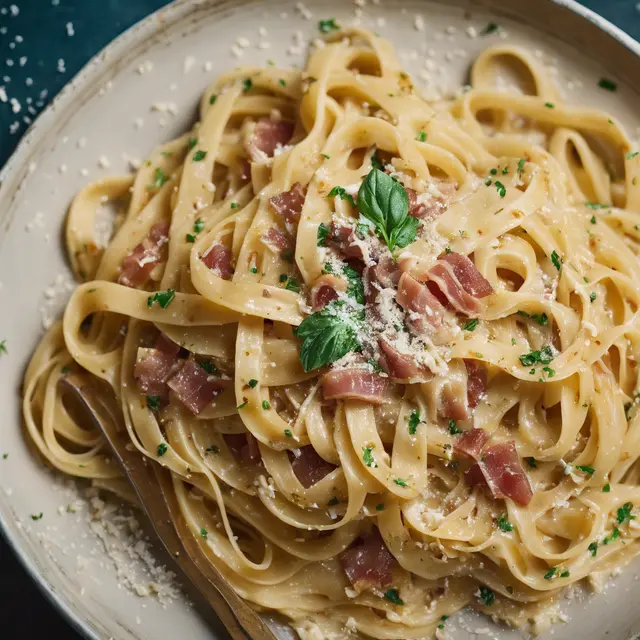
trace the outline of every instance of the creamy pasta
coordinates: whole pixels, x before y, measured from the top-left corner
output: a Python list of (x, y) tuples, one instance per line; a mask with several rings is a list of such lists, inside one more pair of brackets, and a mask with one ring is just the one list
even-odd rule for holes
[[(422, 638), (446, 632), (447, 618), (467, 605), (512, 625), (539, 629), (550, 619), (563, 588), (582, 581), (596, 582), (639, 552), (640, 417), (637, 409), (640, 279), (640, 159), (615, 117), (588, 107), (565, 104), (539, 61), (524, 50), (506, 44), (485, 49), (472, 66), (471, 87), (449, 100), (426, 102), (399, 64), (389, 42), (361, 29), (330, 30), (324, 46), (314, 48), (304, 70), (239, 68), (219, 78), (201, 97), (199, 121), (190, 132), (155, 149), (134, 176), (95, 181), (77, 195), (68, 214), (65, 242), (78, 282), (61, 321), (49, 330), (33, 356), (24, 381), (24, 416), (29, 435), (47, 464), (135, 502), (132, 492), (100, 434), (83, 423), (66, 402), (60, 380), (72, 371), (106, 387), (117, 401), (131, 444), (150, 459), (170, 470), (181, 513), (211, 564), (256, 608), (283, 613), (302, 637)], [(120, 206), (111, 237), (103, 247), (96, 239), (96, 210), (104, 201)], [(504, 61), (516, 64), (530, 92), (498, 90), (496, 71)]]

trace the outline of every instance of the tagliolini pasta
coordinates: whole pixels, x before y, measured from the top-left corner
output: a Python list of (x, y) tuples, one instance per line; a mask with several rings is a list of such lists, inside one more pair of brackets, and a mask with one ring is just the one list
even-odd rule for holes
[[(218, 79), (201, 98), (200, 120), (189, 133), (156, 149), (134, 176), (94, 182), (77, 195), (67, 218), (67, 247), (79, 282), (61, 321), (46, 333), (28, 369), (24, 386), (24, 416), (29, 435), (49, 465), (134, 501), (133, 494), (102, 438), (69, 410), (58, 382), (72, 371), (106, 382), (117, 400), (133, 446), (170, 471), (181, 512), (208, 559), (249, 603), (285, 614), (302, 637), (423, 638), (446, 630), (446, 618), (468, 605), (516, 626), (543, 627), (564, 587), (588, 579), (595, 582), (633, 557), (639, 550), (640, 419), (637, 409), (640, 279), (640, 160), (615, 117), (594, 109), (564, 104), (544, 70), (525, 50), (503, 45), (487, 49), (473, 64), (470, 88), (452, 100), (429, 104), (414, 88), (386, 40), (362, 30), (345, 28), (312, 52), (305, 71), (241, 67)], [(104, 201), (126, 204), (105, 247), (95, 241), (96, 209)], [(494, 84), (497, 64), (516, 61), (531, 92), (499, 91)]]

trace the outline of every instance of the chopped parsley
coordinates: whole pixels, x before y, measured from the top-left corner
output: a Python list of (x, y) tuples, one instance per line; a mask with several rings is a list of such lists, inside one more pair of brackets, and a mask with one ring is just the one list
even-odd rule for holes
[(146, 401), (147, 407), (152, 411), (156, 412), (160, 410), (160, 396), (150, 395), (146, 395)]
[(553, 579), (555, 576), (557, 572), (557, 568), (553, 568), (549, 569), (544, 575), (544, 579), (549, 580)]
[(479, 590), (479, 596), (481, 600), (485, 606), (490, 606), (494, 604), (495, 600), (495, 594), (492, 590), (487, 587), (482, 586)]
[(500, 25), (496, 23), (490, 22), (481, 33), (481, 35), (488, 35), (496, 32), (500, 30)]
[(193, 155), (192, 159), (194, 162), (198, 162), (202, 161), (206, 157), (207, 153), (206, 151), (198, 150)]
[(326, 34), (340, 29), (339, 25), (336, 23), (335, 18), (328, 18), (330, 19), (320, 20), (318, 24), (318, 27), (321, 32)]
[(597, 220), (596, 221), (596, 216), (594, 215), (593, 214), (590, 220), (591, 224), (596, 224)]
[(205, 450), (206, 453), (211, 453), (218, 454), (219, 452), (219, 447), (216, 445), (212, 445)]
[(399, 606), (404, 605), (404, 601), (399, 597), (399, 593), (397, 589), (393, 588), (385, 591), (385, 598), (392, 602), (394, 604)]
[(7, 452), (6, 452), (2, 454), (2, 459), (5, 460), (9, 457), (9, 453)]
[(592, 467), (584, 465), (575, 465), (575, 468), (589, 475), (593, 475), (595, 473), (595, 469)]
[(379, 511), (383, 511), (385, 509), (385, 505), (381, 503), (376, 505), (376, 510)]
[(501, 198), (504, 198), (506, 195), (506, 188), (503, 184), (503, 183), (499, 181), (495, 181), (495, 185), (497, 189), (498, 193)]
[(421, 142), (425, 142), (427, 139), (427, 133), (424, 131), (420, 131), (417, 136), (416, 139)]
[(154, 303), (158, 303), (162, 309), (166, 309), (171, 303), (175, 298), (175, 290), (171, 289), (166, 290), (168, 291), (160, 291), (155, 293), (147, 298), (147, 306), (151, 309)]
[(592, 303), (596, 300), (597, 296), (598, 295), (594, 292), (591, 292), (589, 296), (590, 302)]
[(394, 481), (395, 484), (402, 487), (407, 487), (407, 481), (401, 478), (395, 478)]
[(620, 533), (618, 528), (614, 527), (611, 535), (604, 538), (602, 542), (603, 545), (607, 545), (619, 538)]
[(238, 203), (234, 202), (232, 202), (230, 206), (231, 209), (235, 209), (239, 207)]
[(236, 409), (239, 410), (247, 406), (248, 402), (248, 400), (244, 400), (242, 403), (236, 406)]
[(624, 524), (626, 520), (631, 520), (636, 518), (636, 516), (630, 514), (633, 508), (632, 502), (627, 502), (622, 507), (617, 509), (617, 520), (618, 524)]
[(416, 435), (417, 428), (421, 421), (419, 411), (416, 409), (412, 411), (412, 412), (408, 419), (408, 430), (410, 435)]
[(262, 405), (263, 410), (268, 410), (271, 408), (270, 404), (267, 400), (263, 400)]
[(440, 619), (441, 619), (440, 625), (439, 623), (438, 625), (438, 629), (442, 629), (441, 630), (445, 628), (445, 624), (444, 624), (448, 618), (448, 616), (444, 615), (442, 615)]
[(634, 152), (628, 152), (625, 154), (625, 158), (628, 159), (632, 159), (639, 155), (640, 152), (636, 151)]
[(471, 331), (470, 332), (475, 330), (479, 322), (477, 318), (471, 320), (463, 326), (463, 330), (467, 331)]
[(545, 107), (550, 108), (555, 108), (555, 104), (550, 102), (546, 102), (544, 105)]
[(519, 360), (523, 366), (532, 366), (539, 363), (546, 365), (550, 363), (553, 359), (553, 352), (550, 346), (548, 345), (539, 350), (533, 351), (527, 354), (519, 356)]
[(463, 431), (459, 429), (456, 422), (452, 419), (450, 418), (448, 421), (448, 430), (451, 435), (455, 435), (463, 433)]
[(198, 234), (204, 229), (205, 225), (204, 221), (202, 219), (198, 218), (194, 223), (193, 229), (193, 233), (186, 234), (186, 241), (190, 243), (194, 243)]
[(162, 457), (166, 452), (168, 449), (168, 447), (166, 443), (160, 443), (157, 447), (157, 453), (158, 457)]
[(251, 79), (252, 78), (247, 78), (243, 80), (243, 92), (247, 92), (253, 87), (253, 83)]
[(198, 140), (197, 138), (192, 138), (188, 140), (188, 150), (190, 150), (194, 148), (197, 144)]
[(598, 545), (598, 543), (594, 541), (595, 542), (590, 543), (588, 547), (588, 549), (593, 557), (595, 557), (597, 553)]
[(347, 200), (351, 205), (355, 207), (355, 203), (354, 199), (352, 195), (348, 194), (344, 188), (340, 186), (334, 186), (329, 193), (327, 197), (340, 197), (341, 200)]
[(556, 269), (560, 272), (562, 268), (562, 260), (557, 252), (554, 250), (551, 255), (551, 260)]
[(365, 303), (364, 283), (359, 273), (351, 267), (345, 266), (343, 269), (343, 273), (347, 280), (348, 284), (346, 293), (358, 303), (364, 305)]
[(209, 104), (212, 105), (216, 102), (217, 96), (218, 95), (212, 94), (209, 99)]
[(153, 181), (148, 187), (149, 190), (158, 189), (170, 179), (166, 175), (161, 168), (157, 167), (154, 172), (153, 177)]
[(289, 276), (286, 283), (284, 288), (287, 290), (292, 291), (298, 293), (301, 291), (301, 286), (298, 282), (296, 278), (290, 277)]
[(548, 377), (548, 378), (552, 378), (555, 374), (555, 370), (547, 366), (543, 367), (543, 372), (547, 373)]
[(330, 160), (330, 156), (326, 154), (322, 153), (321, 154), (324, 158), (328, 160), (329, 158)]
[(593, 210), (605, 209), (610, 208), (610, 205), (603, 204), (590, 202), (585, 202), (585, 207), (586, 207)]
[(373, 451), (373, 447), (363, 447), (363, 455), (362, 457), (363, 461), (367, 467), (374, 468), (378, 466), (374, 459), (372, 451)]
[(533, 457), (527, 457), (525, 459), (530, 468), (537, 468), (537, 462), (535, 458)]
[(613, 92), (617, 91), (617, 84), (613, 81), (609, 79), (605, 78), (601, 78), (598, 83), (598, 86), (603, 89)]
[(250, 379), (248, 382), (248, 384), (249, 388), (254, 389), (258, 384), (258, 380), (254, 379)]
[(608, 483), (604, 485), (602, 489), (602, 492), (608, 493), (611, 491), (611, 487), (609, 483)]
[(0, 354), (8, 354), (7, 345), (6, 347), (7, 339), (0, 341)]
[(289, 429), (284, 429), (284, 435), (289, 438), (292, 438), (293, 436), (292, 431)]
[(252, 267), (251, 266), (250, 271), (253, 274), (257, 274), (258, 272), (258, 268), (256, 267)]
[(518, 162), (517, 168), (517, 172), (520, 176), (522, 174), (524, 170), (524, 166), (526, 162), (526, 158), (520, 158)]
[(504, 532), (511, 532), (514, 528), (512, 524), (508, 520), (506, 514), (504, 514), (498, 519), (497, 523), (500, 530)]
[(38, 513), (40, 514), (31, 514), (31, 516), (30, 516), (33, 521), (37, 521), (42, 519), (43, 517), (43, 512)]
[(286, 87), (287, 84), (285, 80), (284, 79), (280, 79), (278, 80), (279, 84), (283, 87)]
[(205, 539), (207, 538), (208, 534), (206, 528), (201, 528), (200, 531), (200, 536)]

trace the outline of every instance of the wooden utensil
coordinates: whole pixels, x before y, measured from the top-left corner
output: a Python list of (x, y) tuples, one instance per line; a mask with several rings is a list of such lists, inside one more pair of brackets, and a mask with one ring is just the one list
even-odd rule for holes
[(207, 559), (190, 532), (182, 515), (173, 489), (170, 471), (149, 460), (131, 445), (115, 398), (110, 388), (100, 389), (86, 377), (77, 373), (70, 373), (59, 381), (66, 391), (70, 393), (98, 430), (102, 432), (136, 492), (142, 509), (146, 514), (156, 534), (170, 555), (179, 571), (197, 590), (215, 612), (226, 628), (233, 640), (277, 640), (275, 635), (258, 614), (254, 612)]

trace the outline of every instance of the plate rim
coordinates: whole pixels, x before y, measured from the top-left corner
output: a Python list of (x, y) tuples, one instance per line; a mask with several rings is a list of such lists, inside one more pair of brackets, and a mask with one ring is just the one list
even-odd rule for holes
[[(114, 59), (122, 58), (137, 44), (142, 43), (145, 36), (158, 36), (178, 21), (187, 16), (191, 9), (210, 8), (225, 4), (227, 0), (175, 0), (167, 5), (157, 9), (127, 28), (87, 61), (83, 66), (60, 91), (31, 124), (0, 171), (0, 201), (21, 174), (28, 176), (31, 150), (46, 133), (49, 128), (53, 128), (62, 116), (63, 111), (87, 85), (110, 73)], [(70, 626), (87, 640), (101, 640), (97, 631), (91, 628), (90, 622), (74, 611), (67, 597), (57, 591), (39, 570), (36, 562), (9, 529), (8, 515), (0, 511), (0, 535), (11, 549), (20, 565), (45, 598)], [(627, 33), (593, 10), (573, 0), (545, 0), (550, 4), (570, 12), (593, 25), (620, 44), (640, 60), (640, 43)], [(0, 222), (4, 223), (6, 213), (0, 217)], [(445, 5), (446, 0), (434, 0)], [(9, 193), (10, 200), (14, 197)], [(480, 5), (486, 4), (481, 0)]]

